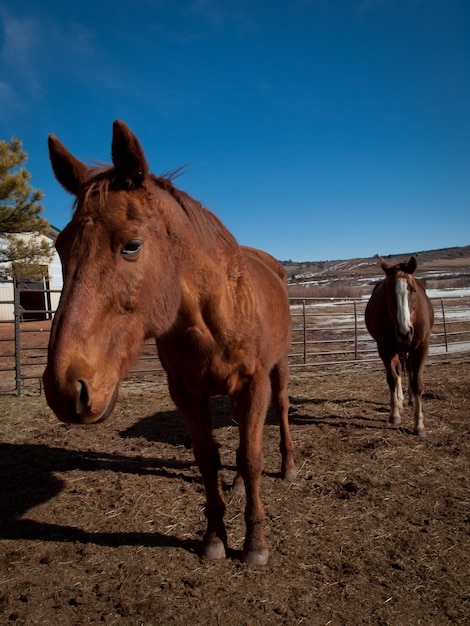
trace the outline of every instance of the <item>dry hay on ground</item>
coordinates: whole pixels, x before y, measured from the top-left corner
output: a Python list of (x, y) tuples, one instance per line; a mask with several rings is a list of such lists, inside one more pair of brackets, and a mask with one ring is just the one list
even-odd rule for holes
[[(163, 384), (124, 384), (113, 419), (95, 427), (66, 426), (55, 421), (42, 397), (0, 397), (2, 505), (0, 511), (0, 616), (2, 623), (75, 625), (90, 624), (136, 625), (165, 624), (339, 624), (424, 625), (464, 624), (470, 621), (469, 510), (469, 464), (470, 362), (453, 362), (429, 366), (426, 371), (425, 416), (429, 437), (424, 441), (411, 435), (412, 411), (407, 407), (403, 430), (388, 427), (388, 391), (382, 369), (354, 370), (349, 373), (294, 374), (290, 385), (292, 430), (299, 472), (295, 483), (287, 484), (279, 480), (278, 427), (269, 419), (265, 429), (265, 470), (261, 486), (271, 558), (267, 568), (246, 567), (239, 560), (244, 535), (243, 498), (227, 490), (227, 521), (229, 557), (225, 562), (205, 563), (197, 554), (204, 528), (203, 491), (187, 435)], [(226, 401), (215, 399), (216, 436), (221, 445), (224, 481), (228, 485), (233, 478), (237, 431)]]

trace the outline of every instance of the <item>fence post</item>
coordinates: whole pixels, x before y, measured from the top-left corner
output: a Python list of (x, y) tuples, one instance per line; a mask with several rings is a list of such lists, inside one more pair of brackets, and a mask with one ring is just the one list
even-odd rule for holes
[(20, 396), (21, 392), (21, 369), (20, 346), (20, 327), (21, 315), (19, 291), (19, 286), (14, 278), (13, 284), (14, 302), (14, 308), (15, 348), (15, 386), (17, 395)]
[(354, 300), (354, 360), (357, 360), (358, 337), (358, 330), (357, 315), (357, 311), (356, 300)]
[(441, 308), (443, 319), (443, 324), (445, 343), (446, 353), (448, 352), (448, 348), (447, 331), (446, 326), (445, 309), (442, 298), (440, 298)]
[(307, 356), (306, 329), (306, 309), (305, 300), (302, 301), (303, 311), (303, 363), (306, 364), (307, 360), (306, 358)]

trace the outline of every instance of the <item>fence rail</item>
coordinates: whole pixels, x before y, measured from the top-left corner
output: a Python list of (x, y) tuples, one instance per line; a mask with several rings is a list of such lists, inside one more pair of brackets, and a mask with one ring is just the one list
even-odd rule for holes
[[(292, 370), (323, 368), (379, 362), (376, 345), (365, 328), (364, 315), (367, 299), (304, 298), (291, 298), (291, 309), (293, 336), (289, 359)], [(11, 314), (0, 320), (0, 393), (28, 393), (41, 391), (41, 378), (47, 359), (47, 348), (52, 318), (55, 311), (51, 308), (29, 309), (26, 316), (21, 303), (22, 285), (13, 289), (13, 297), (0, 301), (0, 309), (3, 313), (8, 306)], [(431, 298), (435, 314), (435, 322), (432, 334), (429, 361), (435, 361), (470, 354), (470, 296)], [(129, 373), (128, 378), (148, 378), (163, 375), (154, 340), (144, 344), (141, 356)], [(51, 294), (57, 294), (58, 290), (44, 290), (44, 302), (51, 302)]]
[[(293, 324), (293, 338), (289, 364), (294, 368), (319, 367), (333, 365), (379, 361), (375, 342), (370, 336), (365, 325), (364, 316), (368, 297), (364, 299), (325, 299), (313, 298), (301, 300), (291, 300), (291, 312)], [(470, 296), (449, 297), (431, 298), (434, 310), (435, 318), (430, 347), (430, 361), (448, 358), (452, 355), (470, 354)]]

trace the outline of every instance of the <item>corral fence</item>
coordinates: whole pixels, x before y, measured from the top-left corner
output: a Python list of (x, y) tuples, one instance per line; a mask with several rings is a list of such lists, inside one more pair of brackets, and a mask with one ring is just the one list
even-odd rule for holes
[[(364, 313), (368, 297), (362, 299), (344, 298), (291, 298), (291, 309), (293, 336), (290, 357), (290, 364), (293, 371), (358, 366), (379, 361), (375, 343), (367, 332), (364, 321)], [(47, 347), (54, 310), (49, 303), (57, 301), (60, 291), (42, 288), (42, 296), (28, 299), (21, 295), (28, 286), (11, 284), (11, 297), (1, 299), (4, 292), (0, 291), (0, 393), (37, 393), (42, 391), (41, 378), (47, 359)], [(470, 296), (449, 296), (432, 298), (435, 315), (435, 323), (431, 339), (430, 362), (470, 355)], [(134, 379), (146, 379), (162, 375), (163, 371), (158, 357), (155, 341), (149, 341), (143, 347), (142, 354), (127, 377)], [(24, 302), (39, 303), (40, 307), (25, 309)]]

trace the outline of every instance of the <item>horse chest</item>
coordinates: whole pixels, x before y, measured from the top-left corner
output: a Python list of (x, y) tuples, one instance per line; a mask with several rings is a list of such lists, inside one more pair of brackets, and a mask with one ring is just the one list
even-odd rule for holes
[(245, 346), (229, 344), (223, 341), (219, 341), (209, 333), (193, 328), (187, 330), (183, 333), (166, 338), (157, 342), (160, 357), (163, 367), (172, 378), (178, 381), (197, 395), (225, 395), (231, 393), (238, 385), (241, 378), (245, 379), (255, 368), (255, 355), (254, 350), (247, 350)]

